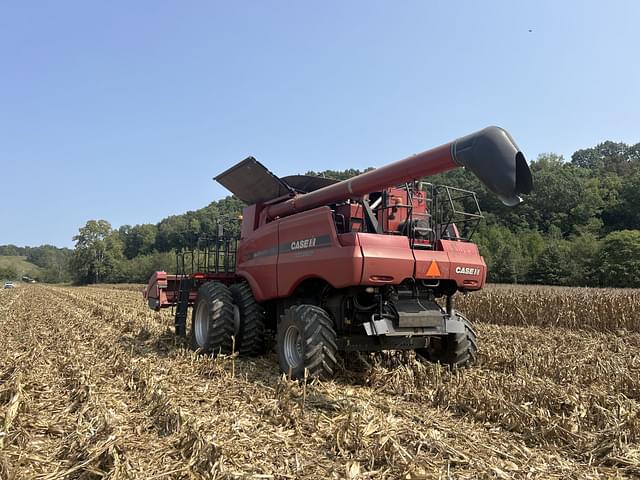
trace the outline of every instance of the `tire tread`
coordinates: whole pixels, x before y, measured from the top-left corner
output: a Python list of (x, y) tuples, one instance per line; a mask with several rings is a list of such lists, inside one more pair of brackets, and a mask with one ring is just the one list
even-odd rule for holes
[(219, 282), (211, 281), (202, 285), (198, 291), (198, 299), (196, 303), (200, 301), (207, 301), (211, 306), (208, 317), (209, 325), (207, 339), (204, 346), (197, 345), (195, 334), (195, 318), (197, 305), (194, 306), (193, 313), (191, 337), (192, 348), (199, 349), (204, 353), (214, 353), (231, 354), (233, 350), (233, 338), (235, 330), (233, 307), (233, 303), (231, 293), (225, 285)]
[(265, 333), (264, 314), (260, 305), (256, 302), (249, 284), (244, 282), (231, 285), (230, 290), (235, 305), (239, 308), (241, 317), (236, 349), (241, 356), (257, 356), (265, 353)]
[[(305, 347), (303, 365), (291, 373), (296, 378), (302, 378), (307, 368), (309, 377), (314, 378), (328, 379), (334, 376), (337, 366), (337, 356), (336, 333), (331, 320), (326, 312), (321, 308), (313, 305), (303, 304), (287, 308), (281, 317), (279, 325), (289, 325), (291, 322), (298, 323)], [(283, 335), (278, 334), (278, 353), (280, 357), (280, 365), (284, 373), (288, 373), (284, 358), (282, 342)]]
[(471, 365), (476, 362), (478, 352), (477, 341), (477, 335), (469, 320), (462, 315), (456, 312), (456, 314), (463, 322), (465, 326), (465, 333), (449, 334), (441, 338), (442, 346), (439, 351), (433, 351), (429, 349), (421, 349), (415, 351), (417, 353), (431, 362), (445, 364), (454, 369), (466, 367)]

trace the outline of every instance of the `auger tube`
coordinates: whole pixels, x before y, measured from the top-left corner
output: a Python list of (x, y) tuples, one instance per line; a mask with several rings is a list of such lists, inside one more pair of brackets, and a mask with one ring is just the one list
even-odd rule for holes
[(325, 205), (351, 199), (357, 199), (369, 193), (391, 187), (416, 179), (426, 177), (460, 167), (465, 167), (474, 173), (505, 205), (513, 206), (521, 202), (520, 194), (530, 193), (532, 186), (531, 172), (523, 154), (507, 131), (499, 127), (491, 126), (443, 145), (392, 163), (352, 178), (287, 200), (267, 207), (267, 217), (271, 219), (290, 215)]

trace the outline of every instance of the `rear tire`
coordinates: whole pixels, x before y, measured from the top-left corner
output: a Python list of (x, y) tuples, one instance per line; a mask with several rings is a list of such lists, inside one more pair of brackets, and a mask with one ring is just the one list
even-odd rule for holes
[(447, 365), (454, 369), (470, 366), (476, 361), (478, 351), (476, 334), (469, 320), (456, 312), (456, 314), (463, 322), (465, 326), (465, 333), (453, 333), (440, 337), (436, 337), (432, 338), (428, 347), (423, 349), (416, 349), (416, 354), (431, 362)]
[(277, 349), (281, 371), (286, 374), (297, 379), (304, 378), (306, 368), (309, 377), (327, 379), (333, 377), (337, 369), (337, 355), (336, 334), (331, 320), (324, 310), (316, 306), (303, 304), (288, 308), (281, 317), (277, 330)]
[(264, 314), (262, 309), (259, 304), (255, 301), (251, 288), (246, 282), (231, 285), (230, 289), (234, 304), (239, 308), (240, 316), (240, 326), (236, 343), (236, 349), (241, 356), (257, 356), (265, 353), (265, 337)]
[(191, 331), (191, 347), (195, 350), (199, 350), (205, 353), (215, 353), (230, 354), (233, 350), (233, 339), (237, 329), (231, 292), (223, 283), (213, 281), (205, 283), (199, 288), (196, 302), (193, 308)]

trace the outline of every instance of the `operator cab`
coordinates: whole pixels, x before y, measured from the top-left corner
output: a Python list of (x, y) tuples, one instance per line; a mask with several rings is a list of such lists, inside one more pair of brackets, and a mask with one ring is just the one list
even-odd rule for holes
[(351, 200), (332, 206), (337, 233), (359, 232), (409, 236), (413, 249), (435, 249), (439, 240), (469, 241), (483, 217), (476, 196), (474, 192), (447, 186), (438, 186), (424, 182), (415, 182), (370, 193), (359, 201)]

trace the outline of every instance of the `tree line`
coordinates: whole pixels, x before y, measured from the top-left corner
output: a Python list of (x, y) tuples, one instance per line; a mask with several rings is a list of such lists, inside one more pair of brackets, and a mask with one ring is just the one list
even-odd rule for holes
[[(52, 245), (44, 245), (36, 247), (20, 247), (11, 244), (9, 245), (0, 245), (0, 256), (14, 256), (25, 257), (25, 260), (41, 268), (37, 275), (34, 275), (36, 280), (52, 283), (56, 283), (67, 282), (71, 280), (71, 275), (69, 269), (69, 261), (72, 255), (73, 251), (67, 248), (59, 248)], [(11, 266), (0, 266), (0, 278), (11, 280), (19, 280), (20, 275), (17, 269)]]
[[(569, 160), (552, 153), (540, 155), (530, 164), (534, 181), (534, 191), (525, 197), (523, 203), (513, 208), (506, 207), (471, 174), (462, 168), (424, 179), (430, 182), (475, 191), (485, 217), (473, 237), (487, 261), (490, 281), (504, 283), (537, 283), (559, 285), (640, 287), (640, 152), (640, 143), (635, 145), (607, 141), (593, 147), (576, 151)], [(228, 196), (201, 209), (168, 217), (156, 224), (124, 225), (116, 229), (104, 220), (89, 220), (74, 238), (76, 244), (73, 251), (46, 246), (33, 249), (10, 246), (0, 247), (0, 254), (25, 255), (50, 268), (64, 261), (66, 266), (57, 279), (71, 279), (78, 283), (113, 282), (144, 282), (154, 270), (175, 271), (175, 251), (193, 246), (201, 235), (216, 235), (220, 228), (232, 235), (238, 233), (243, 205), (236, 197)], [(339, 171), (329, 170), (305, 173), (342, 180), (363, 173), (355, 168)]]

